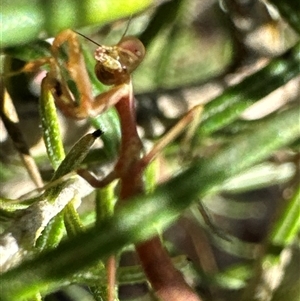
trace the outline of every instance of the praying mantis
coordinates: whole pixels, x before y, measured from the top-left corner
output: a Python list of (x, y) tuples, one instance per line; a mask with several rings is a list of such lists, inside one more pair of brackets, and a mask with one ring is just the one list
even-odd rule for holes
[[(55, 37), (51, 48), (52, 56), (48, 61), (50, 69), (43, 81), (42, 88), (51, 91), (57, 106), (65, 116), (75, 119), (82, 119), (100, 114), (110, 107), (114, 105), (119, 115), (121, 130), (121, 142), (119, 156), (113, 170), (104, 178), (99, 180), (87, 170), (80, 170), (76, 172), (96, 188), (103, 188), (117, 178), (120, 182), (120, 188), (118, 206), (124, 204), (127, 200), (138, 194), (144, 193), (143, 172), (148, 165), (162, 149), (180, 133), (193, 119), (195, 114), (199, 114), (199, 108), (192, 109), (160, 140), (156, 143), (150, 152), (144, 154), (142, 142), (138, 134), (136, 125), (134, 99), (131, 74), (137, 68), (144, 58), (146, 51), (141, 41), (134, 37), (128, 36), (123, 37), (115, 46), (109, 46), (99, 45), (95, 52), (95, 72), (99, 81), (106, 85), (110, 86), (109, 90), (93, 98), (91, 85), (78, 39), (78, 34), (71, 30), (65, 30)], [(165, 301), (197, 301), (202, 300), (186, 282), (180, 272), (175, 269), (167, 252), (164, 248), (158, 236), (157, 236), (135, 246), (140, 262), (149, 281), (157, 297)], [(65, 65), (70, 76), (76, 85), (79, 93), (79, 100), (74, 98), (61, 71), (61, 64), (59, 60), (59, 51), (62, 45), (68, 45), (69, 58)], [(114, 294), (115, 260), (113, 256), (108, 260), (108, 301), (115, 300)]]

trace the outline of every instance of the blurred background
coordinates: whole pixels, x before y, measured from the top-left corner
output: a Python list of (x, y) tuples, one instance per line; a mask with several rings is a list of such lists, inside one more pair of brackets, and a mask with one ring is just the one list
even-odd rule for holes
[[(147, 48), (146, 59), (133, 75), (139, 132), (147, 145), (161, 137), (183, 114), (196, 105), (207, 103), (224, 92), (227, 88), (240, 82), (246, 77), (267, 65), (273, 58), (282, 55), (299, 40), (299, 35), (280, 14), (276, 7), (268, 1), (248, 0), (174, 0), (154, 2), (149, 8), (131, 16), (100, 25), (96, 24), (73, 28), (99, 43), (112, 46), (120, 40), (129, 22), (127, 35), (138, 36)], [(287, 259), (284, 264), (266, 272), (256, 270), (266, 251), (268, 232), (299, 184), (299, 144), (279, 150), (273, 156), (239, 176), (224, 183), (221, 192), (199, 200), (171, 227), (163, 235), (167, 247), (189, 281), (205, 300), (217, 301), (238, 300), (258, 300), (262, 301), (299, 300), (300, 292), (299, 270), (300, 266), (299, 245), (290, 244), (286, 250)], [(225, 127), (199, 143), (189, 140), (187, 145), (183, 136), (166, 150), (165, 156), (160, 159), (159, 181), (165, 181), (195, 158), (208, 156), (233, 137), (269, 115), (299, 103), (300, 95), (300, 76), (295, 77), (257, 102), (242, 113), (237, 121)], [(15, 105), (19, 118), (19, 124), (26, 142), (37, 162), (44, 180), (49, 180), (52, 170), (46, 160), (38, 109), (41, 79), (46, 71), (42, 71), (10, 77), (4, 82)], [(0, 119), (0, 195), (4, 198), (15, 199), (35, 188), (27, 173), (3, 124)], [(65, 146), (67, 150), (85, 133), (92, 127), (88, 121), (75, 122), (60, 115)], [(155, 300), (144, 281), (124, 282), (119, 288), (120, 300)], [(73, 285), (46, 297), (46, 301), (63, 300), (94, 300), (83, 286)], [(16, 53), (17, 46), (4, 47), (1, 57), (2, 71), (20, 69), (24, 63)], [(120, 266), (130, 266), (139, 264), (130, 247), (122, 254)], [(92, 54), (96, 46), (80, 38), (86, 51)], [(278, 254), (279, 250), (271, 248), (271, 253)], [(83, 211), (92, 209), (88, 206)]]

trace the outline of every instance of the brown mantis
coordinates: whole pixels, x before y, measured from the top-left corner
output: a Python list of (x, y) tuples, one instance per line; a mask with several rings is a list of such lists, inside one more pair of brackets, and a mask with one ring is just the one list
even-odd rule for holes
[[(92, 90), (88, 75), (80, 48), (76, 33), (70, 30), (66, 30), (59, 34), (54, 40), (52, 47), (53, 56), (50, 60), (50, 70), (44, 80), (44, 86), (51, 91), (57, 105), (66, 116), (77, 119), (81, 119), (99, 114), (108, 108), (114, 105), (119, 115), (121, 127), (121, 143), (119, 157), (113, 170), (104, 179), (98, 180), (86, 170), (81, 170), (77, 172), (96, 188), (104, 187), (115, 179), (120, 179), (120, 186), (119, 205), (135, 195), (144, 192), (143, 175), (144, 169), (163, 148), (183, 130), (185, 126), (193, 120), (194, 115), (199, 113), (199, 108), (189, 111), (167, 135), (157, 143), (149, 153), (143, 156), (143, 146), (138, 134), (136, 126), (133, 90), (131, 79), (131, 74), (138, 66), (144, 58), (145, 50), (141, 41), (134, 37), (123, 37), (117, 45), (111, 47), (99, 45), (95, 52), (96, 65), (95, 70), (96, 76), (103, 84), (112, 86), (109, 90), (95, 97), (92, 96)], [(195, 301), (200, 299), (192, 289), (185, 281), (181, 273), (175, 269), (169, 256), (162, 244), (158, 236), (136, 245), (136, 250), (145, 273), (155, 293), (163, 301)], [(66, 64), (67, 69), (72, 80), (76, 83), (80, 98), (78, 103), (70, 91), (61, 73), (58, 57), (58, 52), (61, 46), (66, 43), (68, 44), (69, 58)], [(108, 261), (109, 286), (108, 301), (114, 301), (114, 273), (115, 267), (114, 258), (112, 257)]]

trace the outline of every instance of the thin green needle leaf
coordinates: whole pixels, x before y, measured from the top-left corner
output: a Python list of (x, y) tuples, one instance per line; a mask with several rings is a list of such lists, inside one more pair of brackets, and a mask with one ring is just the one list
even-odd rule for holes
[(101, 129), (104, 133), (102, 137), (102, 140), (104, 144), (104, 151), (108, 160), (112, 160), (116, 158), (118, 154), (120, 139), (120, 124), (118, 116), (115, 108), (112, 108), (96, 117), (90, 118), (91, 124), (96, 128)]
[(57, 246), (61, 240), (64, 234), (64, 229), (63, 224), (64, 226), (63, 216), (62, 214), (58, 214), (58, 215), (51, 219), (37, 240), (35, 245), (36, 249), (40, 250), (40, 251), (57, 247)]
[[(79, 140), (73, 147), (59, 166), (54, 174), (53, 178), (50, 180), (54, 181), (58, 180), (69, 173), (77, 169), (80, 165), (86, 156), (90, 148), (95, 141), (95, 139), (99, 137), (103, 133), (99, 130), (96, 130), (94, 133), (86, 135)], [(45, 192), (44, 196), (49, 202), (53, 201), (54, 202), (63, 188), (68, 184), (64, 182), (56, 186), (50, 188)]]
[(278, 221), (276, 223), (273, 231), (270, 236), (271, 243), (275, 245), (279, 245), (283, 246), (292, 243), (296, 237), (300, 230), (300, 185), (294, 195), (289, 202), (286, 207)]
[(271, 61), (272, 62), (262, 69), (246, 78), (240, 83), (226, 90), (224, 93), (213, 100), (206, 105), (202, 117), (202, 122), (199, 128), (199, 135), (208, 135), (222, 128), (238, 118), (243, 111), (254, 103), (286, 83), (293, 78), (300, 74), (300, 41), (293, 48), (281, 56)]
[(65, 207), (63, 212), (64, 216), (64, 221), (67, 233), (69, 237), (74, 237), (78, 235), (84, 231), (84, 227), (77, 212), (75, 208), (75, 203), (79, 201), (78, 200), (76, 196), (75, 196), (73, 200)]
[(80, 165), (90, 149), (90, 148), (97, 138), (101, 135), (102, 135), (102, 131), (100, 130), (96, 130), (96, 131), (90, 134), (88, 134), (82, 137), (72, 148), (58, 168), (55, 173), (52, 179), (52, 181), (58, 179), (71, 172), (77, 169)]
[(62, 142), (59, 123), (53, 96), (48, 86), (48, 80), (46, 76), (42, 81), (40, 103), (39, 105), (41, 117), (43, 132), (44, 140), (48, 155), (52, 165), (55, 171), (65, 157), (65, 154)]
[(98, 224), (100, 223), (109, 217), (113, 215), (114, 210), (114, 206), (116, 201), (114, 192), (115, 186), (114, 184), (109, 184), (109, 185), (96, 191), (96, 223)]

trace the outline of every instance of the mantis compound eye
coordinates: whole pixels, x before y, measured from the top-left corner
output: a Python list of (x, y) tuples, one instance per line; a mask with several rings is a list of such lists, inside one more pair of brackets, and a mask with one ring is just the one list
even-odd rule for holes
[(144, 46), (140, 40), (135, 37), (129, 36), (123, 38), (122, 39), (117, 45), (117, 46), (119, 50), (120, 62), (124, 68), (126, 68), (129, 73), (130, 73), (136, 69), (143, 59), (145, 55), (145, 50)]

